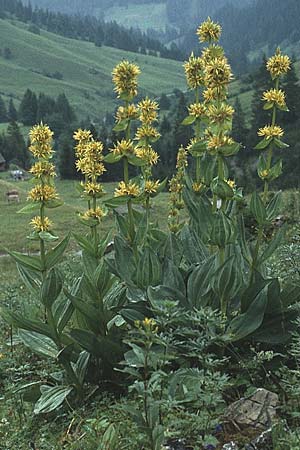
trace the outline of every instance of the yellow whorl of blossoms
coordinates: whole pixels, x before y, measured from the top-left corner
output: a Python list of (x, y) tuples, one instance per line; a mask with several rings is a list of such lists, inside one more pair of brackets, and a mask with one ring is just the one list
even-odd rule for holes
[(119, 99), (123, 95), (127, 96), (131, 98), (137, 95), (137, 90), (138, 84), (137, 80), (138, 76), (141, 72), (138, 66), (128, 61), (124, 60), (116, 66), (113, 70), (112, 74), (113, 78), (113, 82), (115, 85), (114, 91), (117, 92)]
[(197, 34), (201, 43), (206, 42), (218, 41), (220, 38), (222, 30), (222, 28), (219, 23), (213, 22), (208, 16), (208, 19), (200, 25), (197, 31)]
[(160, 134), (157, 130), (157, 129), (150, 125), (146, 124), (145, 124), (140, 127), (137, 130), (135, 139), (138, 140), (146, 139), (155, 140), (159, 139), (160, 135)]
[(188, 166), (187, 157), (188, 159), (188, 154), (184, 147), (182, 146), (181, 146), (178, 151), (177, 155), (176, 168), (182, 170), (186, 170), (184, 169)]
[(226, 96), (225, 92), (223, 96), (220, 95), (220, 91), (218, 89), (214, 88), (208, 88), (203, 91), (203, 95), (204, 101), (205, 103), (209, 103), (213, 101), (220, 100), (225, 100)]
[(89, 130), (83, 130), (79, 129), (78, 131), (74, 133), (74, 138), (78, 143), (75, 148), (75, 150), (77, 157), (76, 165), (77, 171), (81, 171), (85, 175), (93, 179), (98, 177), (102, 175), (106, 170), (103, 163), (103, 144), (99, 141), (94, 140), (93, 136)]
[(232, 119), (234, 112), (234, 108), (229, 105), (225, 103), (219, 103), (221, 104), (217, 105), (212, 104), (208, 106), (207, 111), (207, 115), (211, 122), (211, 123), (220, 124), (230, 121)]
[(55, 188), (53, 186), (47, 185), (38, 184), (29, 192), (28, 199), (29, 200), (31, 200), (35, 202), (45, 202), (59, 198)]
[(269, 176), (270, 173), (269, 170), (265, 169), (266, 170), (263, 170), (259, 172), (259, 176), (262, 180), (266, 180)]
[(144, 191), (148, 194), (152, 194), (156, 193), (159, 187), (159, 181), (149, 180), (148, 179), (145, 183)]
[(262, 100), (267, 102), (270, 103), (274, 103), (277, 107), (282, 108), (286, 108), (285, 92), (279, 89), (271, 89), (269, 90), (264, 92), (262, 98)]
[(77, 141), (76, 147), (75, 148), (75, 152), (77, 157), (82, 157), (86, 150), (87, 145), (93, 137), (91, 131), (83, 129), (78, 129), (73, 135), (74, 140)]
[(82, 182), (81, 184), (84, 189), (84, 193), (91, 196), (96, 195), (98, 196), (105, 193), (102, 185), (99, 183), (91, 181), (88, 181), (85, 183)]
[(228, 146), (234, 144), (234, 140), (229, 136), (223, 135), (215, 135), (217, 136), (212, 136), (208, 139), (207, 144), (207, 148), (210, 150), (217, 150), (225, 146)]
[(282, 54), (279, 48), (278, 48), (275, 55), (270, 58), (267, 62), (267, 69), (270, 73), (273, 79), (278, 78), (283, 75), (284, 75), (290, 70), (291, 66), (291, 62), (290, 58), (286, 55)]
[(138, 108), (140, 112), (139, 118), (142, 123), (145, 124), (150, 124), (157, 120), (159, 105), (158, 103), (146, 97), (145, 99), (138, 103)]
[(264, 127), (259, 129), (258, 134), (258, 136), (264, 137), (267, 139), (275, 138), (279, 138), (283, 136), (284, 135), (284, 131), (280, 126), (274, 125), (268, 125)]
[(136, 148), (135, 153), (136, 156), (144, 161), (146, 165), (152, 166), (157, 164), (159, 157), (158, 153), (151, 147), (149, 146), (145, 147)]
[(116, 122), (119, 123), (123, 120), (134, 120), (138, 118), (138, 114), (139, 114), (138, 110), (135, 104), (130, 104), (127, 106), (122, 106), (118, 107), (116, 114)]
[(41, 124), (33, 126), (29, 133), (30, 142), (31, 144), (29, 148), (34, 157), (43, 159), (47, 159), (51, 158), (53, 152), (52, 145), (51, 146), (52, 141), (53, 133), (48, 126)]
[(235, 190), (234, 189), (236, 188), (236, 184), (234, 180), (228, 179), (229, 180), (225, 180), (225, 181), (231, 189)]
[(203, 103), (197, 102), (199, 103), (194, 103), (189, 106), (188, 109), (189, 115), (194, 117), (198, 119), (204, 117), (206, 114), (206, 107)]
[(133, 141), (125, 139), (122, 139), (122, 140), (115, 143), (113, 148), (110, 149), (111, 152), (116, 156), (129, 156), (134, 154), (135, 153), (135, 149)]
[(29, 172), (33, 175), (38, 179), (43, 177), (47, 177), (54, 178), (56, 175), (55, 168), (54, 164), (51, 163), (47, 161), (39, 161), (35, 163), (34, 163)]
[(102, 175), (106, 170), (104, 164), (100, 162), (96, 162), (90, 159), (91, 158), (85, 158), (85, 157), (76, 161), (76, 165), (77, 171), (81, 171), (81, 172), (89, 177), (98, 177)]
[(118, 186), (115, 190), (114, 195), (115, 197), (126, 196), (136, 197), (140, 195), (140, 190), (137, 184), (130, 182), (127, 184), (123, 181), (121, 181), (118, 185)]
[(233, 78), (232, 71), (231, 73), (231, 68), (226, 57), (221, 57), (219, 58), (215, 58), (211, 59), (209, 63), (205, 67), (205, 82), (207, 87), (214, 88), (219, 88), (228, 85)]
[(196, 89), (204, 85), (204, 66), (202, 58), (198, 57), (195, 57), (193, 53), (192, 53), (188, 61), (184, 63), (184, 67), (188, 86), (192, 89)]
[(35, 216), (31, 221), (30, 223), (36, 232), (49, 232), (53, 224), (48, 217), (43, 217), (43, 219), (40, 217), (39, 216)]
[(100, 222), (102, 218), (106, 216), (107, 212), (100, 207), (98, 205), (95, 209), (91, 209), (87, 210), (84, 214), (80, 215), (81, 218), (85, 220), (87, 220), (91, 218), (95, 219), (99, 222)]
[(215, 58), (219, 58), (224, 57), (224, 50), (221, 46), (213, 44), (212, 45), (202, 50), (201, 57), (203, 61), (203, 64), (206, 65), (213, 59)]
[(192, 187), (193, 191), (197, 193), (201, 192), (201, 190), (202, 190), (204, 186), (203, 183), (199, 182), (194, 182), (192, 185)]

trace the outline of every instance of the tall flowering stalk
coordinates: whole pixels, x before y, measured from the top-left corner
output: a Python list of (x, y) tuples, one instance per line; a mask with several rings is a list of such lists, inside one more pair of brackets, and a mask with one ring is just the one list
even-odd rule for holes
[(107, 213), (106, 208), (98, 205), (98, 201), (105, 193), (102, 185), (99, 181), (99, 179), (106, 170), (103, 163), (103, 145), (100, 141), (95, 141), (90, 131), (80, 129), (75, 132), (73, 137), (77, 143), (75, 148), (76, 158), (77, 156), (76, 166), (77, 170), (83, 174), (86, 179), (82, 182), (81, 182), (79, 187), (82, 197), (87, 200), (88, 210), (84, 213), (79, 215), (81, 222), (90, 227), (95, 250), (98, 246), (99, 237), (97, 229), (103, 218)]
[[(283, 55), (278, 48), (276, 52), (267, 62), (266, 67), (274, 83), (274, 87), (263, 93), (262, 100), (264, 103), (264, 109), (271, 112), (270, 119), (270, 123), (258, 130), (258, 136), (263, 137), (255, 149), (262, 151), (258, 164), (257, 171), (260, 178), (264, 183), (264, 188), (262, 198), (253, 197), (251, 202), (252, 210), (256, 216), (259, 224), (258, 231), (258, 236), (254, 252), (252, 268), (252, 277), (256, 267), (259, 254), (259, 251), (263, 236), (265, 222), (270, 214), (270, 204), (268, 204), (269, 190), (269, 183), (281, 175), (282, 171), (282, 161), (280, 160), (273, 164), (273, 155), (276, 148), (280, 149), (289, 148), (288, 144), (283, 142), (284, 130), (277, 123), (277, 111), (289, 111), (286, 104), (285, 93), (280, 87), (280, 79), (290, 70), (291, 64), (291, 60), (287, 55)], [(259, 209), (264, 212), (259, 214)]]
[[(191, 141), (187, 148), (190, 153), (196, 160), (196, 177), (192, 184), (193, 190), (197, 193), (204, 193), (210, 186), (213, 196), (213, 212), (217, 211), (217, 200), (220, 199), (224, 211), (227, 200), (235, 196), (234, 184), (227, 181), (227, 167), (225, 158), (235, 154), (240, 150), (240, 145), (234, 142), (230, 135), (234, 110), (227, 102), (228, 87), (232, 77), (231, 69), (222, 47), (217, 44), (222, 32), (221, 26), (209, 18), (196, 30), (200, 43), (208, 43), (207, 47), (202, 51), (201, 57), (196, 57), (192, 54), (190, 60), (184, 64), (188, 86), (195, 91), (196, 102), (189, 106), (189, 116), (184, 120), (185, 125), (194, 124), (195, 136)], [(216, 161), (211, 164), (212, 171), (201, 171), (201, 159), (206, 155)], [(215, 162), (217, 167), (217, 176), (208, 177), (208, 172), (214, 173), (214, 166)], [(200, 103), (200, 93), (204, 99)]]
[(172, 178), (169, 183), (170, 201), (170, 207), (168, 219), (168, 225), (171, 232), (176, 233), (181, 229), (182, 225), (180, 222), (180, 212), (184, 207), (184, 203), (182, 197), (182, 192), (184, 187), (186, 167), (188, 166), (187, 158), (188, 154), (184, 147), (181, 147), (178, 152), (177, 157), (176, 169), (177, 169), (175, 174)]
[[(53, 133), (47, 125), (40, 124), (33, 127), (29, 133), (30, 141), (30, 145), (29, 149), (36, 160), (29, 172), (33, 175), (35, 185), (28, 194), (28, 199), (31, 203), (33, 208), (37, 207), (39, 211), (39, 215), (37, 215), (30, 221), (34, 231), (29, 237), (32, 239), (38, 239), (40, 243), (40, 255), (43, 268), (45, 268), (45, 255), (46, 255), (45, 242), (58, 239), (52, 233), (52, 222), (46, 215), (46, 208), (52, 208), (61, 204), (58, 200), (58, 194), (54, 185), (54, 179), (56, 175), (54, 165), (51, 161), (53, 154), (52, 141)], [(46, 268), (43, 272), (45, 275)]]

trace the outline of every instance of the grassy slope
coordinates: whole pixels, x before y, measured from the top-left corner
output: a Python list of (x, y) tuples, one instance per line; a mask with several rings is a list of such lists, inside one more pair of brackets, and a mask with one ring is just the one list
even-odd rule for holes
[[(13, 57), (10, 61), (0, 57), (0, 93), (20, 100), (26, 88), (30, 88), (37, 92), (41, 91), (53, 96), (63, 92), (67, 95), (73, 105), (80, 114), (97, 117), (107, 111), (111, 112), (115, 105), (115, 97), (111, 80), (111, 72), (114, 66), (121, 60), (125, 58), (131, 60), (140, 65), (142, 72), (140, 79), (141, 92), (156, 96), (163, 92), (171, 92), (175, 88), (184, 89), (185, 81), (181, 63), (169, 60), (136, 54), (106, 47), (98, 48), (91, 43), (65, 38), (42, 30), (40, 36), (27, 31), (21, 23), (5, 21), (0, 19), (0, 37), (1, 47), (9, 47), (12, 51)], [(57, 80), (42, 75), (43, 71), (50, 73), (58, 71), (63, 74), (63, 80)]]
[[(133, 27), (138, 27), (145, 31), (151, 28), (159, 31), (165, 29), (169, 24), (166, 11), (166, 3), (152, 3), (148, 4), (133, 4), (126, 7), (115, 6), (108, 9), (105, 13), (105, 21), (114, 21), (128, 28)], [(97, 14), (101, 14), (99, 10)]]

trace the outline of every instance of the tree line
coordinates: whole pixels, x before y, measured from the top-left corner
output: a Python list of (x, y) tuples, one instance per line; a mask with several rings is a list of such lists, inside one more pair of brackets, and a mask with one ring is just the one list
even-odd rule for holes
[(149, 53), (154, 56), (160, 56), (166, 58), (184, 60), (184, 55), (175, 43), (170, 50), (158, 40), (153, 38), (149, 35), (135, 28), (127, 29), (119, 25), (115, 22), (105, 22), (94, 17), (83, 15), (68, 15), (63, 13), (46, 10), (39, 8), (33, 8), (30, 2), (24, 5), (21, 0), (0, 0), (0, 18), (4, 18), (14, 16), (19, 20), (26, 23), (30, 23), (54, 33), (70, 38), (78, 39), (93, 42), (97, 46), (107, 45), (108, 46), (138, 53)]

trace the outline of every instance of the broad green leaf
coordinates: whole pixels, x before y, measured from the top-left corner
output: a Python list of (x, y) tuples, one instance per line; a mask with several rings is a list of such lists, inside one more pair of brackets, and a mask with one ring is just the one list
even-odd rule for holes
[(259, 264), (263, 263), (264, 262), (272, 256), (273, 254), (279, 247), (284, 241), (285, 236), (286, 232), (286, 226), (284, 226), (277, 232), (259, 258)]
[(264, 150), (272, 143), (273, 139), (269, 139), (265, 138), (257, 144), (254, 148), (254, 149), (259, 150)]
[(191, 125), (196, 121), (196, 117), (194, 116), (187, 116), (182, 122), (181, 124), (185, 126)]
[(35, 405), (34, 410), (34, 414), (41, 414), (48, 413), (57, 409), (64, 401), (68, 395), (72, 392), (73, 388), (72, 386), (58, 386), (50, 387), (52, 386), (43, 385), (41, 388), (41, 396)]
[(267, 213), (266, 208), (259, 194), (255, 191), (252, 195), (250, 204), (250, 208), (251, 212), (256, 220), (260, 225), (264, 224), (266, 221)]
[(165, 286), (157, 286), (155, 287), (149, 287), (147, 291), (148, 296), (151, 304), (154, 308), (160, 308), (166, 302), (178, 302), (180, 306), (189, 306), (186, 297), (182, 293), (175, 289)]
[(40, 276), (21, 265), (17, 263), (17, 268), (20, 275), (23, 281), (27, 287), (34, 295), (38, 295), (41, 285)]
[(113, 131), (118, 132), (125, 131), (128, 126), (129, 122), (129, 120), (127, 119), (123, 119), (125, 120), (122, 120), (113, 127)]
[(35, 211), (40, 210), (40, 204), (37, 202), (33, 202), (35, 203), (30, 203), (28, 204), (20, 210), (16, 212), (19, 214), (30, 214)]
[(63, 286), (63, 282), (62, 277), (60, 273), (56, 268), (52, 268), (47, 274), (47, 275), (43, 281), (41, 289), (41, 299), (43, 304), (47, 307), (51, 307), (52, 305), (58, 297), (61, 291)]
[(60, 262), (67, 247), (69, 242), (70, 236), (68, 235), (53, 249), (49, 251), (46, 255), (46, 268), (49, 269), (53, 267)]
[(35, 353), (44, 356), (56, 359), (59, 350), (57, 346), (53, 340), (47, 336), (38, 333), (25, 330), (19, 330), (19, 336), (23, 343), (28, 347)]
[(22, 266), (33, 271), (41, 272), (43, 269), (40, 257), (36, 256), (30, 256), (17, 252), (12, 252), (8, 251), (8, 252), (20, 266)]
[(124, 156), (120, 155), (116, 155), (112, 152), (110, 153), (109, 153), (104, 157), (104, 161), (107, 163), (112, 164), (119, 162), (122, 158)]
[(120, 357), (121, 353), (121, 349), (120, 345), (108, 337), (104, 337), (98, 336), (90, 331), (81, 329), (72, 329), (70, 333), (71, 338), (79, 345), (88, 352), (94, 356), (101, 357), (111, 367)]
[(1, 315), (7, 323), (17, 328), (35, 332), (45, 335), (49, 337), (53, 337), (51, 329), (48, 324), (46, 324), (39, 320), (30, 319), (24, 318), (21, 314), (12, 312), (7, 308), (2, 307), (0, 311), (1, 311)]
[(151, 248), (147, 246), (144, 250), (138, 262), (137, 267), (137, 276), (136, 274), (137, 285), (141, 288), (146, 288), (150, 286), (154, 286), (159, 284), (161, 280), (161, 264), (157, 255)]
[(233, 342), (243, 339), (249, 336), (257, 330), (261, 326), (263, 322), (268, 299), (268, 286), (265, 286), (256, 297), (249, 307), (245, 313), (239, 315), (232, 320), (227, 331), (229, 334)]

